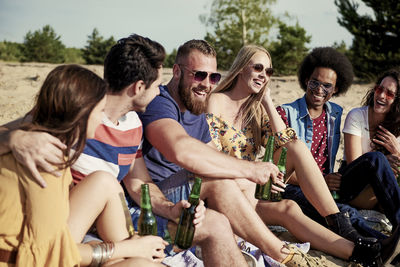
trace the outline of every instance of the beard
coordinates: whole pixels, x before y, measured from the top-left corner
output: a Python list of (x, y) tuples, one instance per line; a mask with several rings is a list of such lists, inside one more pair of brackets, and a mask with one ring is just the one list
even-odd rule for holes
[(178, 91), (180, 98), (180, 99), (187, 110), (188, 110), (195, 115), (199, 115), (205, 113), (207, 108), (208, 101), (210, 94), (208, 93), (206, 97), (205, 101), (198, 100), (193, 96), (190, 88), (184, 86), (183, 80), (183, 76), (181, 76), (178, 86)]

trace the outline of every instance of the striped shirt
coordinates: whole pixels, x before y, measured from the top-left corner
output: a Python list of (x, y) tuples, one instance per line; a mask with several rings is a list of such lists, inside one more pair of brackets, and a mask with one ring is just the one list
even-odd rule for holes
[(113, 124), (104, 113), (102, 122), (96, 130), (94, 139), (88, 139), (83, 152), (71, 169), (75, 184), (79, 182), (86, 176), (95, 171), (102, 170), (110, 173), (120, 181), (125, 177), (129, 170), (130, 166), (136, 158), (142, 157), (141, 148), (143, 129), (142, 124), (136, 112), (132, 111), (126, 114), (118, 120), (118, 125)]

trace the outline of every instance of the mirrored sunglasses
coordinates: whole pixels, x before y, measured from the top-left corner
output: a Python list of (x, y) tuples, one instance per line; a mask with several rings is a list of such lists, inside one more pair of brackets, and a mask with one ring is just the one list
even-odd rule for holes
[(221, 74), (219, 73), (209, 73), (205, 71), (200, 71), (192, 70), (185, 66), (179, 64), (180, 67), (182, 67), (187, 70), (193, 74), (193, 79), (198, 82), (202, 82), (204, 80), (209, 76), (209, 80), (211, 84), (216, 84), (220, 81), (221, 77)]
[(374, 88), (375, 94), (376, 92), (379, 96), (380, 93), (381, 95), (383, 91), (387, 100), (393, 100), (396, 96), (396, 94), (383, 86), (379, 85), (376, 85)]
[(332, 92), (334, 88), (332, 84), (330, 83), (323, 83), (317, 80), (316, 80), (313, 79), (308, 81), (308, 88), (313, 91), (318, 90), (319, 87), (323, 87), (322, 88), (325, 94), (326, 95)]
[[(264, 69), (264, 65), (260, 63), (256, 64), (251, 65), (251, 66), (257, 73), (261, 73)], [(269, 75), (269, 77), (273, 75), (274, 71), (274, 69), (270, 67), (271, 68), (265, 68), (265, 72), (268, 77)]]

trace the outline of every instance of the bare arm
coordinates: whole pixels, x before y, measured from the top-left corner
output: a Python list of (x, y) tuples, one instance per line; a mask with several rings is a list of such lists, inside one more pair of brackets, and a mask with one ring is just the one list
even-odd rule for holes
[(361, 138), (360, 136), (344, 133), (344, 151), (346, 159), (347, 164), (349, 164), (356, 159), (362, 155), (362, 151)]
[(149, 124), (144, 130), (146, 137), (153, 146), (162, 153), (166, 159), (182, 167), (191, 172), (196, 173), (202, 176), (213, 178), (245, 178), (257, 183), (263, 184), (267, 182), (270, 177), (275, 181), (279, 172), (277, 168), (274, 164), (261, 162), (251, 162), (237, 159), (220, 152), (192, 137), (188, 135), (183, 127), (177, 121), (170, 119), (160, 119)]
[(12, 152), (17, 161), (28, 168), (36, 180), (42, 187), (47, 186), (43, 178), (40, 174), (38, 168), (40, 168), (47, 172), (50, 172), (59, 177), (59, 172), (55, 171), (53, 165), (62, 162), (63, 158), (63, 154), (62, 150), (66, 148), (64, 144), (57, 138), (47, 133), (41, 132), (30, 132), (17, 129), (22, 125), (23, 119), (19, 119), (9, 123), (0, 127), (0, 154)]
[(271, 90), (268, 86), (262, 100), (262, 104), (264, 107), (267, 113), (269, 118), (269, 122), (274, 133), (284, 131), (282, 130), (286, 129), (286, 125), (277, 111), (271, 98), (270, 93)]

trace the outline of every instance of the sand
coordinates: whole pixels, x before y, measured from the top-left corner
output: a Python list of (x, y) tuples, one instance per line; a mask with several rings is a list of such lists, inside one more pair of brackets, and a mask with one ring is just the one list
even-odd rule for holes
[[(58, 65), (41, 63), (26, 63), (0, 62), (0, 125), (4, 124), (25, 115), (32, 107), (37, 93), (46, 77), (49, 72)], [(289, 76), (287, 77), (273, 77), (270, 85), (272, 92), (273, 100), (276, 105), (291, 102), (303, 95), (304, 91), (299, 87), (296, 76)], [(342, 120), (342, 127), (346, 114), (354, 107), (360, 106), (361, 101), (366, 92), (372, 85), (366, 84), (354, 83), (345, 95), (331, 99), (331, 101), (341, 105), (344, 109)], [(86, 65), (87, 68), (93, 71), (102, 77), (103, 67), (98, 65)], [(166, 83), (170, 78), (172, 74), (171, 69), (165, 69), (162, 83)], [(337, 157), (338, 160), (342, 158), (343, 150), (343, 142), (342, 141)], [(346, 266), (345, 262), (340, 265)]]

